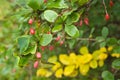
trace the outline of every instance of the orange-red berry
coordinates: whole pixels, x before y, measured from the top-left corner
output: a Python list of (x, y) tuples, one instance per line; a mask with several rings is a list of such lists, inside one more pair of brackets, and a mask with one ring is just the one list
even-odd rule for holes
[(88, 18), (84, 18), (84, 23), (87, 25), (89, 25), (89, 19)]
[(33, 20), (31, 19), (29, 19), (28, 24), (32, 25), (33, 24)]
[(54, 40), (59, 41), (61, 37), (60, 36), (56, 36), (58, 37)]
[(49, 50), (51, 51), (54, 50), (54, 46), (50, 45), (52, 46), (49, 46)]
[(40, 52), (37, 52), (36, 54), (36, 58), (40, 59), (42, 56)]
[(106, 21), (108, 21), (110, 18), (109, 14), (107, 12), (105, 16)]
[(64, 43), (64, 41), (60, 41), (60, 45), (63, 45)]
[(35, 30), (32, 28), (30, 28), (30, 34), (33, 35), (35, 34)]
[(34, 68), (38, 68), (39, 62), (40, 61), (35, 61), (34, 64)]

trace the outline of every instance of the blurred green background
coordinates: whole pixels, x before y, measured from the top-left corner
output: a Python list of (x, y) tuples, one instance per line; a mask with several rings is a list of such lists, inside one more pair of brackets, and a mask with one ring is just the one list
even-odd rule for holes
[[(17, 1), (25, 2), (28, 0), (0, 0), (0, 80), (37, 80), (37, 79), (33, 73), (35, 73), (31, 71), (35, 71), (33, 68), (33, 70), (30, 68), (24, 67), (26, 68), (20, 68), (17, 66), (18, 60), (18, 58), (16, 57), (14, 57), (15, 52), (17, 52), (17, 50), (15, 50), (16, 45), (16, 41), (15, 41), (19, 34), (19, 29), (17, 25), (19, 22), (18, 18), (20, 18), (20, 16), (16, 15), (16, 12), (20, 10), (18, 9), (22, 6), (19, 6)], [(91, 30), (91, 27), (95, 27), (94, 37), (98, 36), (100, 35), (101, 27), (106, 26), (109, 28), (109, 33), (110, 31), (109, 37), (115, 37), (115, 41), (117, 41), (117, 38), (120, 42), (120, 34), (119, 36), (120, 30), (120, 0), (113, 0), (115, 3), (113, 7), (111, 9), (108, 4), (109, 2), (109, 0), (106, 0), (106, 2), (108, 9), (109, 14), (110, 12), (111, 20), (108, 22), (107, 22), (104, 20), (103, 19), (105, 14), (104, 13), (104, 8), (101, 4), (101, 0), (95, 0), (93, 4), (93, 5), (88, 13), (88, 17), (90, 20), (90, 28), (89, 28), (85, 26), (80, 29), (82, 30), (87, 30), (87, 31), (86, 33), (88, 34), (88, 31), (89, 31)], [(46, 79), (40, 79), (40, 77), (38, 80), (48, 80)], [(92, 48), (94, 49), (93, 46)], [(21, 2), (20, 4), (22, 4)], [(24, 6), (24, 3), (23, 4)], [(90, 29), (88, 30), (87, 29)]]

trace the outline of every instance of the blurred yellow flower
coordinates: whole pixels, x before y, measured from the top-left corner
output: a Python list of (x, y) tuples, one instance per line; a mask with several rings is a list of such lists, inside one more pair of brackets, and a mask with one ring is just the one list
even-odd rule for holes
[(86, 65), (80, 65), (80, 69), (79, 67), (80, 72), (82, 75), (86, 75), (88, 73), (89, 69), (89, 64), (84, 64)]
[(47, 70), (48, 69), (41, 68), (37, 70), (37, 76), (50, 77), (52, 74), (53, 73)]
[(85, 46), (83, 47), (81, 47), (79, 51), (81, 54), (88, 54), (89, 52), (87, 47)]
[(99, 58), (99, 56), (101, 52), (100, 50), (95, 50), (92, 55), (93, 57), (93, 59), (98, 60)]
[(49, 58), (48, 61), (49, 63), (53, 63), (57, 62), (57, 56), (53, 56)]
[(104, 61), (103, 60), (99, 60), (98, 63), (101, 68), (104, 64)]
[(113, 46), (109, 46), (108, 49), (108, 51), (112, 51), (113, 50)]
[(52, 71), (55, 71), (62, 66), (61, 65), (59, 62), (55, 62), (57, 63), (53, 63), (56, 64), (52, 67)]
[(78, 75), (78, 71), (76, 70), (75, 70), (68, 76), (71, 77), (76, 77)]
[(92, 55), (90, 54), (86, 54), (82, 56), (81, 61), (84, 65), (85, 64), (91, 61), (92, 59)]
[(101, 53), (99, 56), (99, 60), (105, 60), (108, 56), (109, 55), (105, 53)]
[(72, 74), (73, 70), (74, 72), (75, 66), (73, 65), (68, 65), (70, 66), (66, 66), (64, 70), (64, 75), (66, 76), (70, 76), (68, 75)]
[(59, 68), (55, 73), (55, 75), (57, 78), (61, 78), (63, 73), (63, 69), (61, 68)]
[(77, 55), (74, 53), (70, 53), (69, 57), (70, 59), (71, 64), (76, 64), (77, 62)]
[(99, 49), (101, 50), (99, 51), (103, 52), (107, 52), (107, 49), (104, 47), (103, 47)]
[(98, 65), (96, 60), (92, 60), (89, 64), (90, 64), (90, 67), (94, 69), (97, 68)]
[(120, 53), (112, 53), (111, 56), (113, 57), (120, 58)]
[(65, 54), (60, 54), (59, 59), (60, 62), (65, 65), (69, 65), (71, 63), (69, 58), (70, 57)]

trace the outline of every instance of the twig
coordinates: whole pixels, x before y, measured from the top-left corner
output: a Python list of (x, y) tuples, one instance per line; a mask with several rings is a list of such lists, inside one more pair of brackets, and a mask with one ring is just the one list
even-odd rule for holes
[(105, 1), (103, 0), (103, 4), (105, 9), (106, 15), (108, 13), (107, 10), (107, 8), (105, 4)]
[[(96, 41), (96, 39), (90, 38), (78, 38), (75, 40), (81, 40), (81, 41), (85, 40), (90, 41)], [(68, 37), (65, 39), (73, 39), (69, 37)]]

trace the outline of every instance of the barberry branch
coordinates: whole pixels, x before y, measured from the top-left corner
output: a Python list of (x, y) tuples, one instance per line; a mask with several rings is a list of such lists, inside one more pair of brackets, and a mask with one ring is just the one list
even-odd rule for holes
[(103, 1), (103, 3), (106, 14), (108, 13), (107, 10), (107, 8), (104, 0)]

